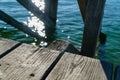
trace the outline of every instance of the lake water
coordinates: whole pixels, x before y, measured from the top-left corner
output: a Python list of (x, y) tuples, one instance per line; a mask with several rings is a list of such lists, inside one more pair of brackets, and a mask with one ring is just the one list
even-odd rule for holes
[[(64, 40), (69, 41), (73, 44), (78, 48), (80, 48), (82, 40), (83, 28), (84, 27), (80, 12), (78, 7), (77, 0), (59, 0), (58, 11), (58, 16), (57, 14), (58, 19), (57, 22), (56, 31), (54, 34), (54, 39), (60, 39)], [(106, 53), (103, 58), (105, 60), (115, 64), (120, 64), (120, 0), (107, 0), (106, 3), (104, 15), (102, 27), (102, 32), (104, 32), (107, 36)], [(0, 0), (0, 10), (2, 10), (10, 15), (16, 19), (21, 22), (23, 22), (27, 21), (27, 18), (29, 15), (26, 9), (24, 8), (18, 3), (14, 0)], [(26, 34), (7, 24), (1, 21), (0, 22), (0, 37), (2, 37), (15, 40), (22, 42), (29, 43), (33, 43), (35, 42), (34, 38), (27, 36), (26, 35)]]

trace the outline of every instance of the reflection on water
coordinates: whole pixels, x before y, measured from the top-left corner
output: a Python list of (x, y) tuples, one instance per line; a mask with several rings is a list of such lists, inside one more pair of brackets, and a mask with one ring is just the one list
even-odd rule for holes
[[(33, 13), (29, 12), (30, 16), (26, 19), (28, 19), (27, 23), (28, 27), (31, 27), (29, 28), (33, 30), (32, 31), (37, 33), (41, 36), (45, 38), (47, 38), (45, 32), (45, 26), (43, 22), (38, 18), (36, 16), (35, 17)], [(44, 13), (45, 5), (44, 0), (32, 0), (32, 1), (39, 9), (40, 10)], [(42, 41), (41, 41), (40, 45), (42, 46), (46, 46), (48, 44), (46, 42)], [(35, 41), (37, 42), (36, 38)], [(34, 43), (33, 42), (33, 44), (34, 44)]]
[[(45, 30), (44, 23), (40, 20), (38, 20), (40, 19), (35, 16), (30, 12), (29, 11), (30, 17), (28, 17), (28, 19), (27, 23), (28, 27), (29, 27), (33, 30), (31, 31), (37, 32), (40, 36), (45, 37)], [(32, 1), (39, 9), (40, 10), (44, 13), (45, 6), (44, 1), (45, 0), (32, 0)]]
[[(29, 12), (23, 8), (20, 4), (13, 0), (11, 1), (7, 1), (8, 0), (4, 1), (0, 1), (0, 9), (2, 10), (11, 16), (16, 19), (20, 22), (23, 22), (23, 24), (26, 24), (32, 31), (37, 33), (41, 36), (45, 38), (47, 38), (45, 32), (45, 27), (43, 22), (36, 17), (30, 12)], [(3, 37), (8, 38), (22, 42), (36, 44), (42, 46), (46, 46), (47, 44), (45, 40), (41, 41), (39, 41), (35, 38), (33, 38), (26, 34), (7, 24), (1, 21), (0, 22), (0, 32), (1, 30), (0, 37)], [(44, 13), (44, 11), (45, 5), (44, 0), (32, 0), (32, 1), (39, 9), (40, 10)], [(16, 6), (16, 8), (13, 7)], [(17, 33), (12, 33), (15, 32)]]

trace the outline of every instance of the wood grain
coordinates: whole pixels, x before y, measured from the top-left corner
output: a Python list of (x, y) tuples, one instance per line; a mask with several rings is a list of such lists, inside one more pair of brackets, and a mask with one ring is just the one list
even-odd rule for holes
[(59, 54), (59, 52), (57, 51), (45, 49), (41, 49), (41, 48), (30, 45), (24, 44), (23, 44), (17, 48), (13, 51), (11, 52), (0, 60), (0, 79), (3, 80), (38, 80), (42, 79), (42, 77), (45, 73), (46, 71), (50, 66), (56, 59), (56, 58)]
[[(4, 56), (6, 54), (14, 48), (18, 46), (16, 45), (20, 45), (18, 44), (20, 43), (15, 41), (2, 38), (0, 38), (0, 57)], [(7, 51), (8, 51), (8, 52), (7, 53)]]
[(80, 54), (80, 51), (76, 49), (78, 48), (76, 48), (69, 42), (68, 42), (61, 40), (56, 40), (52, 42), (47, 48), (54, 50), (56, 50), (62, 52), (68, 52), (78, 54)]
[(52, 71), (48, 76), (46, 79), (47, 80), (107, 80), (107, 79), (104, 72), (99, 60), (94, 59), (86, 57), (81, 56), (79, 55), (67, 53), (66, 52), (63, 56)]

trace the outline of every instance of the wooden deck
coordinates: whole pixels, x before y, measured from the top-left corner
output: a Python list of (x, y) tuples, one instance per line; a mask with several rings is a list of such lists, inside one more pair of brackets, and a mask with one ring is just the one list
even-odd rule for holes
[[(74, 46), (69, 43), (64, 42), (60, 41), (59, 40), (54, 42), (47, 48), (39, 48), (39, 47), (27, 44), (21, 43), (14, 41), (1, 38), (0, 39), (0, 80), (108, 80), (106, 76), (100, 61), (96, 59), (89, 58), (84, 56), (78, 55), (79, 51), (78, 50), (74, 48)], [(62, 44), (64, 45), (61, 45)], [(78, 54), (75, 54), (76, 53)]]

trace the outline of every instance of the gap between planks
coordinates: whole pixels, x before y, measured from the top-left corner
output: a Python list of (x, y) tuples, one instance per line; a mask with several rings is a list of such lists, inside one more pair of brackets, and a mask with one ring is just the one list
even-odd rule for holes
[(48, 68), (49, 70), (50, 65), (55, 61), (59, 54), (59, 51), (56, 51), (47, 49), (43, 49), (36, 47), (35, 47), (31, 45), (23, 44), (17, 48), (4, 57), (0, 60), (0, 68), (1, 74), (0, 76), (1, 80), (17, 80), (15, 79), (20, 80), (38, 80), (42, 79), (43, 80), (42, 77), (46, 71)]
[[(25, 44), (23, 44), (21, 45), (14, 50), (13, 51), (9, 51), (10, 53), (1, 59), (0, 62), (1, 62), (0, 67), (1, 69), (0, 70), (3, 70), (3, 72), (0, 73), (3, 74), (3, 78), (2, 75), (0, 78), (2, 79), (6, 78), (4, 79), (12, 79), (20, 77), (17, 75), (19, 74), (20, 76), (19, 72), (21, 72), (26, 67), (22, 66), (21, 68), (21, 64), (25, 62), (26, 62), (26, 61), (29, 57), (30, 56), (34, 55), (34, 52), (35, 54), (38, 50), (42, 50), (37, 47), (33, 47), (32, 45)], [(51, 46), (47, 47), (50, 49), (54, 47), (54, 49), (57, 49), (58, 48), (57, 46), (59, 45), (59, 50), (60, 49), (59, 51), (49, 50), (52, 54), (52, 51), (57, 53), (54, 54), (56, 54), (56, 58), (55, 56), (54, 59), (45, 69), (44, 71), (43, 69), (43, 74), (38, 77), (43, 80), (47, 77), (50, 72), (54, 67), (60, 59), (65, 51), (69, 50), (67, 49), (69, 48), (76, 49), (71, 47), (74, 47), (69, 44), (71, 43), (66, 43), (66, 42), (59, 40), (57, 40), (53, 42), (52, 47)], [(6, 39), (9, 44), (12, 43), (14, 43), (14, 41), (10, 40), (8, 40)], [(5, 73), (7, 73), (7, 78), (4, 74), (4, 72), (6, 69), (7, 71)], [(35, 74), (31, 72), (32, 73), (28, 76), (35, 76)], [(32, 66), (30, 65), (34, 66), (32, 64), (28, 65), (28, 63), (24, 64), (24, 65)], [(1, 43), (6, 43), (4, 39), (3, 40)], [(16, 76), (18, 77), (13, 77), (12, 75), (14, 74)], [(74, 51), (76, 50), (72, 50), (72, 52)], [(50, 53), (49, 56), (51, 55), (52, 57), (53, 53), (52, 56)], [(29, 59), (30, 61), (33, 59)], [(30, 68), (26, 68), (26, 70), (28, 69)], [(38, 57), (36, 60), (37, 62)], [(27, 73), (26, 76), (28, 77)], [(57, 45), (54, 44), (56, 43)], [(33, 50), (32, 52), (30, 51)], [(78, 52), (77, 49), (76, 51)], [(40, 53), (42, 52), (37, 52)], [(57, 44), (58, 42), (59, 44)], [(45, 50), (47, 50), (46, 48)], [(34, 57), (36, 57), (35, 55)], [(21, 80), (21, 78), (19, 79)]]
[(47, 80), (107, 80), (106, 76), (99, 60), (94, 59), (82, 56), (75, 54), (65, 53), (55, 67), (51, 72), (46, 79)]
[(22, 44), (16, 41), (6, 39), (2, 38), (0, 38), (0, 59), (9, 53), (16, 48)]
[[(50, 47), (50, 46), (48, 47), (49, 49), (42, 49), (38, 47), (26, 44), (23, 44), (15, 49), (16, 50), (11, 51), (8, 55), (4, 56), (1, 60), (0, 58), (0, 79), (2, 80), (6, 80), (10, 79), (15, 80), (13, 79), (24, 80), (45, 80), (46, 78), (48, 79), (51, 74), (51, 72), (55, 71), (56, 66), (61, 62), (61, 57), (63, 58), (65, 54), (63, 53), (68, 50), (69, 52), (68, 47), (69, 49), (69, 43), (63, 44), (65, 43), (61, 41), (60, 40), (60, 45), (62, 42), (63, 46), (62, 44), (61, 46), (55, 45), (59, 47), (56, 48), (55, 46), (54, 50), (55, 48), (59, 50), (60, 51), (50, 50), (49, 51)], [(52, 43), (56, 44), (54, 43), (59, 43), (59, 42), (54, 41), (56, 42), (54, 42)], [(72, 72), (75, 70), (73, 69), (70, 71)], [(87, 69), (90, 70), (90, 73), (92, 69), (88, 69), (90, 68)], [(71, 55), (76, 55), (74, 54), (68, 54)], [(70, 62), (66, 62), (66, 64), (68, 63)], [(68, 58), (69, 60), (71, 59), (69, 58)], [(64, 60), (63, 63), (65, 63)], [(89, 63), (88, 61), (87, 64)], [(53, 48), (54, 45), (52, 47)], [(79, 54), (78, 56), (80, 56)], [(93, 65), (92, 63), (91, 65)], [(64, 67), (63, 65), (62, 67)]]

